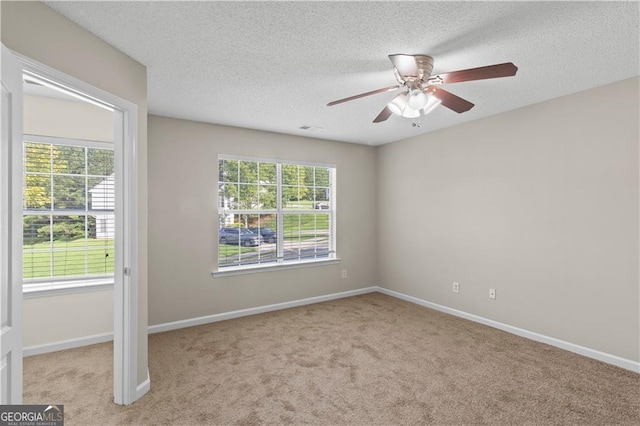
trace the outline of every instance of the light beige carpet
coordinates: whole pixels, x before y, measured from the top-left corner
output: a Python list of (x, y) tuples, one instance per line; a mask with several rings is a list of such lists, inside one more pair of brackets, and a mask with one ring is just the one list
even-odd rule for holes
[(581, 356), (376, 293), (153, 335), (149, 336), (149, 365), (152, 382), (150, 393), (128, 408), (112, 404), (112, 345), (105, 344), (25, 358), (25, 403), (64, 404), (67, 425), (144, 424), (212, 425), (217, 424), (328, 424), (341, 425), (402, 424), (581, 425), (640, 424), (640, 375)]

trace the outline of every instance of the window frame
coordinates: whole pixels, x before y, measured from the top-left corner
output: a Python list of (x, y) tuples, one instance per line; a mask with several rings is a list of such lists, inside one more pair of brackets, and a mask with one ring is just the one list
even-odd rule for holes
[[(335, 164), (248, 156), (223, 154), (219, 154), (216, 163), (216, 228), (215, 232), (216, 254), (216, 266), (212, 273), (213, 277), (221, 277), (231, 275), (279, 270), (339, 263), (341, 259), (337, 255), (337, 210), (336, 206), (337, 194), (337, 168)], [(219, 217), (224, 214), (250, 215), (277, 214), (277, 226), (276, 261), (267, 263), (257, 263), (242, 265), (219, 266), (219, 245)], [(277, 182), (276, 209), (238, 209), (224, 208), (220, 198), (220, 163), (224, 160), (267, 163), (276, 164)], [(329, 169), (329, 209), (297, 210), (283, 208), (282, 197), (283, 193), (282, 170), (283, 165), (318, 167)], [(327, 257), (308, 259), (285, 259), (283, 246), (284, 236), (284, 218), (285, 214), (310, 214), (314, 215), (329, 214), (329, 225), (328, 252)]]
[[(63, 294), (87, 291), (97, 291), (112, 288), (115, 281), (115, 273), (108, 274), (90, 274), (67, 276), (35, 278), (27, 278), (21, 277), (23, 294), (25, 298), (38, 297), (43, 294)], [(116, 166), (116, 143), (109, 141), (89, 140), (65, 137), (22, 134), (23, 148), (26, 143), (35, 143), (111, 150), (114, 154), (114, 174)], [(88, 216), (91, 210), (86, 208), (83, 210), (77, 209), (66, 211), (63, 215), (83, 215)], [(40, 212), (32, 211), (27, 215), (51, 215), (54, 210), (50, 209)], [(21, 211), (23, 219), (29, 209), (25, 208), (23, 200)], [(22, 174), (27, 175), (26, 164), (22, 164)], [(116, 218), (116, 208), (112, 212)], [(114, 251), (116, 242), (114, 237)], [(26, 189), (26, 182), (23, 191)]]

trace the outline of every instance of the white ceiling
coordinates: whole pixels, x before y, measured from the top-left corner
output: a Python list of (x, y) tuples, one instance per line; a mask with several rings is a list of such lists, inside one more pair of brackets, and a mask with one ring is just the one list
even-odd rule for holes
[[(239, 2), (46, 2), (49, 6), (148, 67), (148, 100), (150, 113), (205, 122), (372, 145), (387, 143), (640, 75), (639, 2)], [(422, 128), (411, 127), (412, 120), (395, 116), (378, 125), (371, 122), (396, 92), (380, 94), (327, 108), (327, 102), (395, 84), (392, 67), (387, 55), (396, 53), (427, 54), (435, 58), (434, 74), (505, 62), (513, 62), (520, 68), (516, 77), (453, 84), (443, 87), (477, 105), (467, 113), (458, 114), (441, 106), (422, 120)], [(323, 128), (315, 131), (300, 131), (302, 124)]]

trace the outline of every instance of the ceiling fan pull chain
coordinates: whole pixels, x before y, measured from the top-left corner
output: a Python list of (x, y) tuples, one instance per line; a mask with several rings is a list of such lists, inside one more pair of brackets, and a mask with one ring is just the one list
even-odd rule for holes
[(421, 119), (423, 115), (423, 111), (421, 110), (419, 110), (419, 114), (420, 113), (415, 119), (413, 123), (412, 122), (412, 127), (420, 128), (421, 126)]

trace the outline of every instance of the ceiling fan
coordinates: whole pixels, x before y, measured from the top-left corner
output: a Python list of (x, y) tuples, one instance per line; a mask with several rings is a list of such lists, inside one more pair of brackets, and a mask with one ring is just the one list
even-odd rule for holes
[(462, 113), (471, 109), (474, 104), (441, 88), (441, 85), (477, 80), (514, 76), (518, 69), (513, 63), (505, 63), (451, 72), (432, 76), (434, 60), (430, 55), (420, 55), (394, 54), (388, 56), (394, 66), (394, 75), (399, 84), (329, 102), (326, 106), (331, 106), (368, 96), (402, 88), (404, 90), (391, 100), (373, 121), (373, 123), (378, 123), (386, 120), (393, 114), (408, 118), (416, 118), (428, 113), (440, 104), (458, 113)]

